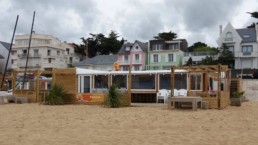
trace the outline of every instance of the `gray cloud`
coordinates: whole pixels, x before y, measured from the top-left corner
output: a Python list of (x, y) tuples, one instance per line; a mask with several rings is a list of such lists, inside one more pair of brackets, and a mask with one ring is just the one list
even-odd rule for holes
[[(115, 30), (122, 36), (129, 41), (133, 41), (136, 39), (143, 41), (147, 41), (151, 39), (160, 32), (173, 30), (172, 31), (178, 34), (179, 38), (186, 38), (190, 45), (195, 42), (200, 41), (204, 42), (210, 45), (216, 46), (216, 40), (218, 36), (219, 25), (232, 21), (236, 16), (242, 7), (242, 4), (248, 2), (239, 0), (225, 0), (221, 1), (215, 0), (160, 0), (118, 0), (120, 1), (112, 0), (78, 0), (74, 1), (66, 0), (46, 0), (42, 1), (30, 0), (0, 0), (0, 13), (2, 14), (0, 18), (1, 28), (0, 40), (9, 42), (11, 37), (16, 15), (19, 14), (20, 18), (17, 30), (17, 34), (28, 34), (30, 31), (33, 11), (36, 10), (36, 15), (34, 29), (37, 33), (49, 34), (53, 35), (64, 41), (75, 42), (79, 43), (82, 36), (87, 37), (89, 33), (102, 33), (107, 35), (111, 30)], [(252, 18), (240, 23), (247, 24)], [(256, 4), (250, 5), (250, 7), (254, 7), (258, 5), (256, 1)]]

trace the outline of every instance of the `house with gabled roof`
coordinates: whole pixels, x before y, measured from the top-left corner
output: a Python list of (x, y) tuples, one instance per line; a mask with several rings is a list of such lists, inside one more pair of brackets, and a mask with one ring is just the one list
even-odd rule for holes
[(133, 43), (125, 42), (122, 46), (118, 53), (118, 62), (120, 67), (119, 68), (120, 71), (127, 71), (129, 70), (129, 66), (132, 66), (132, 70), (138, 71), (143, 70), (145, 70), (145, 64), (146, 66), (147, 57), (146, 59), (147, 53), (148, 43), (145, 43), (137, 40)]
[[(1, 73), (3, 74), (4, 72), (7, 60), (10, 47), (10, 43), (8, 43), (0, 41), (0, 75)], [(9, 60), (8, 62), (7, 69), (11, 67), (11, 64)]]
[(217, 41), (219, 47), (221, 47), (225, 44), (229, 50), (233, 52), (235, 59), (234, 69), (258, 69), (258, 27), (256, 23), (255, 28), (247, 28), (235, 29), (231, 24), (229, 22), (223, 31), (221, 29), (221, 33)]
[(88, 69), (97, 70), (110, 71), (114, 70), (114, 63), (118, 60), (118, 56), (116, 55), (98, 55), (92, 58), (87, 58), (80, 62), (76, 64), (75, 63), (75, 67), (83, 68)]

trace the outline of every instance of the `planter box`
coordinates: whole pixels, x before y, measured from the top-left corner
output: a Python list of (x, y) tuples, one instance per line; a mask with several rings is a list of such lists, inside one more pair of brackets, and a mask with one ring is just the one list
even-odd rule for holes
[(231, 102), (231, 106), (241, 106), (242, 101), (241, 97), (239, 98), (230, 98)]

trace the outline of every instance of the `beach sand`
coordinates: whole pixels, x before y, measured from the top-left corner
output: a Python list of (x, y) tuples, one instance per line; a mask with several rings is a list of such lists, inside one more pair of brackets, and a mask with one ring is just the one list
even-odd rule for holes
[(165, 145), (169, 144), (184, 145), (258, 145), (258, 102), (244, 102), (241, 107), (236, 107), (230, 106), (223, 110), (200, 110), (196, 111), (188, 110), (167, 110), (165, 106), (155, 107), (136, 107), (118, 108), (114, 109), (91, 105), (77, 105), (51, 106), (35, 104), (10, 104), (0, 105), (0, 145), (91, 145)]

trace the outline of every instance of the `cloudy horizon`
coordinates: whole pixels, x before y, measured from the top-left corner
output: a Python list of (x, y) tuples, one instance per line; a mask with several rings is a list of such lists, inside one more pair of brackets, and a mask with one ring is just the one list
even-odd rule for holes
[(165, 32), (172, 31), (177, 33), (179, 39), (187, 39), (189, 46), (196, 42), (200, 41), (215, 47), (217, 46), (216, 41), (219, 34), (219, 25), (225, 26), (229, 21), (236, 28), (243, 28), (258, 20), (251, 17), (247, 12), (258, 11), (258, 2), (255, 0), (244, 1), (240, 0), (226, 0), (222, 1), (214, 0), (200, 0), (196, 1), (190, 0), (144, 0), (140, 1), (132, 0), (80, 0), (73, 2), (66, 0), (46, 0), (42, 1), (30, 0), (0, 0), (0, 12), (2, 15), (0, 18), (1, 26), (0, 41), (10, 42), (16, 17), (19, 14), (19, 20), (17, 28), (16, 35), (30, 33), (33, 11), (36, 11), (34, 30), (36, 33), (53, 35), (63, 41), (81, 43), (80, 37), (89, 37), (89, 33), (101, 33), (108, 35), (111, 30), (116, 31), (120, 36), (129, 41), (139, 40), (145, 42), (151, 39), (160, 32)]

